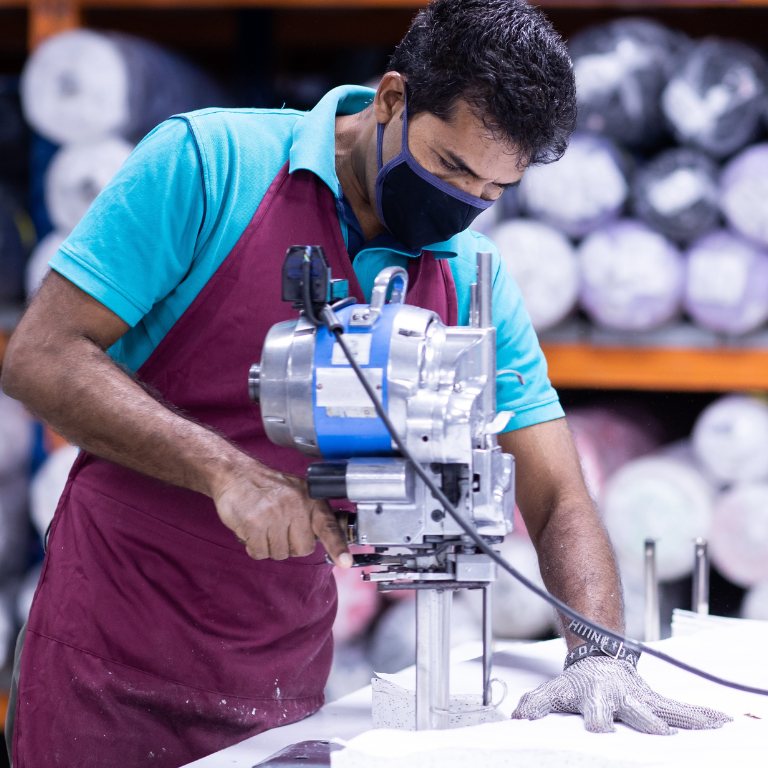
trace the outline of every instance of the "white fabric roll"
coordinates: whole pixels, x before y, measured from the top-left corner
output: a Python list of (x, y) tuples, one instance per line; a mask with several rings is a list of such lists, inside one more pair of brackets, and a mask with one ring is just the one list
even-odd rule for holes
[(82, 141), (120, 131), (129, 122), (129, 75), (126, 63), (115, 43), (102, 33), (81, 29), (49, 37), (28, 59), (21, 80), (22, 101), (26, 118), (37, 131), (55, 143)]
[(68, 233), (60, 230), (54, 230), (43, 238), (33, 252), (26, 266), (25, 283), (25, 288), (28, 300), (36, 294), (50, 270), (48, 263), (66, 238)]
[(674, 317), (679, 309), (683, 287), (683, 259), (677, 248), (668, 240), (638, 221), (623, 220), (609, 225), (585, 238), (578, 251), (582, 282), (581, 289), (581, 303), (587, 313), (598, 324), (619, 330), (634, 331), (648, 330), (659, 327)]
[(30, 489), (30, 513), (32, 521), (39, 535), (43, 538), (54, 516), (61, 495), (66, 485), (70, 471), (79, 452), (78, 448), (74, 446), (65, 446), (54, 451), (45, 461), (33, 478)]
[(0, 390), (0, 482), (25, 470), (30, 460), (33, 444), (33, 431), (31, 418), (22, 404), (6, 395)]
[(720, 572), (736, 584), (748, 587), (768, 579), (768, 482), (739, 484), (721, 494), (715, 506), (714, 522), (709, 544), (712, 560)]
[(675, 580), (692, 572), (692, 540), (698, 537), (708, 538), (713, 515), (713, 489), (702, 474), (686, 463), (674, 458), (662, 456), (650, 456), (638, 459), (621, 468), (608, 482), (599, 505), (607, 529), (623, 572), (627, 572), (635, 580), (642, 578), (644, 567), (644, 541), (649, 538), (657, 539), (657, 568), (659, 580)]
[(99, 193), (109, 182), (132, 152), (134, 146), (121, 138), (109, 137), (94, 142), (65, 146), (56, 153), (47, 169), (45, 177), (45, 204), (51, 220), (56, 227), (66, 231), (75, 227)]
[(130, 36), (77, 29), (54, 35), (41, 44), (29, 58), (22, 74), (21, 83), (22, 102), (26, 118), (38, 132), (57, 144), (80, 142), (115, 134), (137, 141), (152, 128), (172, 115), (205, 107), (224, 106), (221, 94), (210, 78), (191, 64), (151, 42)]
[(768, 252), (753, 245), (738, 235), (722, 230), (705, 236), (694, 244), (686, 254), (686, 282), (684, 302), (685, 308), (695, 321), (705, 327), (720, 333), (743, 334), (758, 329), (768, 318)]
[(741, 618), (752, 620), (768, 621), (768, 580), (757, 583), (751, 587), (744, 598), (741, 609)]
[(578, 265), (573, 247), (568, 239), (558, 231), (543, 223), (524, 219), (516, 219), (502, 223), (489, 234), (498, 247), (508, 270), (521, 290), (524, 302), (535, 330), (540, 331), (554, 326), (570, 313), (577, 301), (579, 286)]
[(725, 168), (722, 175), (720, 193), (722, 210), (731, 227), (747, 238), (763, 246), (768, 246), (768, 143), (761, 143), (748, 148), (734, 158)]
[(526, 172), (521, 182), (519, 195), (522, 208), (528, 215), (542, 220), (573, 237), (581, 237), (618, 217), (628, 196), (629, 187), (620, 163), (620, 155), (615, 145), (606, 138), (577, 132), (572, 138), (567, 150), (561, 159), (551, 164), (530, 167)]
[(731, 395), (719, 399), (705, 409), (697, 419), (692, 435), (693, 447), (696, 456), (709, 474), (722, 484), (768, 479), (768, 405), (754, 398), (741, 395)]

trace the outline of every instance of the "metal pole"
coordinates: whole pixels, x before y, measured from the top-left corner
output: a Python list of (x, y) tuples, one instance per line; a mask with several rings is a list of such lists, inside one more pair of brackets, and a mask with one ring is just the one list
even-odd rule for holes
[(475, 283), (470, 284), (470, 302), (469, 325), (471, 327), (476, 328), (480, 327), (480, 323), (478, 311), (477, 286), (476, 282)]
[(652, 539), (646, 539), (645, 544), (645, 641), (655, 641), (660, 639), (660, 624), (659, 591), (656, 563), (656, 541)]
[(425, 589), (416, 591), (416, 730), (439, 729), (448, 727), (449, 715), (434, 710), (448, 710), (449, 706), (450, 619), (452, 595), (452, 590)]
[(484, 328), (492, 327), (492, 254), (489, 252), (477, 252), (477, 298), (479, 327)]
[(708, 544), (706, 540), (698, 537), (694, 542), (694, 560), (692, 606), (692, 611), (697, 613), (706, 615), (709, 611), (709, 569)]
[(493, 640), (492, 625), (492, 597), (491, 590), (492, 586), (489, 582), (483, 589), (483, 704), (485, 706), (490, 706), (492, 698), (491, 685)]

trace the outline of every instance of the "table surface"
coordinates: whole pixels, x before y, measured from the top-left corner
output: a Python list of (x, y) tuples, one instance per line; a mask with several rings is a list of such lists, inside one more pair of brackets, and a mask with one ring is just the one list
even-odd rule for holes
[[(437, 733), (371, 730), (371, 686), (329, 704), (314, 715), (298, 723), (269, 731), (190, 764), (189, 768), (249, 768), (288, 745), (305, 740), (351, 740), (350, 749), (336, 754), (360, 758), (339, 760), (339, 765), (367, 764), (366, 753), (375, 756), (387, 751), (429, 750), (438, 745), (458, 750), (527, 750), (529, 755), (541, 753), (542, 765), (560, 765), (563, 755), (607, 761), (631, 756), (632, 765), (721, 767), (730, 764), (743, 768), (765, 764), (765, 746), (768, 742), (768, 697), (738, 692), (703, 680), (644, 654), (638, 670), (655, 691), (679, 700), (720, 709), (731, 715), (735, 721), (716, 731), (681, 731), (674, 737), (659, 738), (642, 735), (619, 723), (613, 735), (586, 733), (580, 717), (554, 714), (535, 722), (508, 720), (521, 695), (560, 674), (565, 650), (561, 640), (532, 643), (495, 643), (493, 676), (504, 680), (509, 694), (499, 708), (505, 721)], [(768, 641), (768, 622), (744, 622), (737, 628), (714, 629), (653, 644), (671, 655), (729, 679), (768, 688), (768, 668), (762, 657)], [(451, 693), (479, 693), (481, 682), (480, 643), (469, 643), (453, 650), (451, 661)], [(415, 670), (411, 668), (386, 678), (406, 688), (414, 689)]]

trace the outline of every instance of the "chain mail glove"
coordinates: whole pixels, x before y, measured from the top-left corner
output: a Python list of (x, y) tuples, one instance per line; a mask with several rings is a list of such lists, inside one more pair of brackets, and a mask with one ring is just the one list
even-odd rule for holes
[(613, 721), (620, 721), (641, 732), (659, 735), (676, 734), (675, 728), (694, 729), (718, 728), (733, 719), (727, 715), (709, 708), (680, 703), (655, 693), (641, 677), (631, 663), (606, 656), (590, 656), (567, 667), (560, 676), (523, 695), (511, 718), (533, 720), (542, 718), (550, 713), (566, 713), (583, 714), (587, 731), (602, 733), (615, 731)]

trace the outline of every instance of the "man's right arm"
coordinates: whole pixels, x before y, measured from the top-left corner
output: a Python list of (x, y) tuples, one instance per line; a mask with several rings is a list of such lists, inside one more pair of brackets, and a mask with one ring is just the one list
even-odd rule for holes
[(249, 555), (257, 559), (309, 555), (318, 537), (338, 565), (349, 565), (347, 547), (328, 503), (309, 499), (304, 480), (270, 470), (212, 430), (178, 414), (162, 404), (112, 362), (106, 352), (129, 328), (118, 316), (56, 272), (51, 272), (9, 342), (2, 369), (2, 390), (23, 403), (73, 443), (98, 456), (172, 484), (206, 494), (214, 500), (221, 519), (246, 545)]

